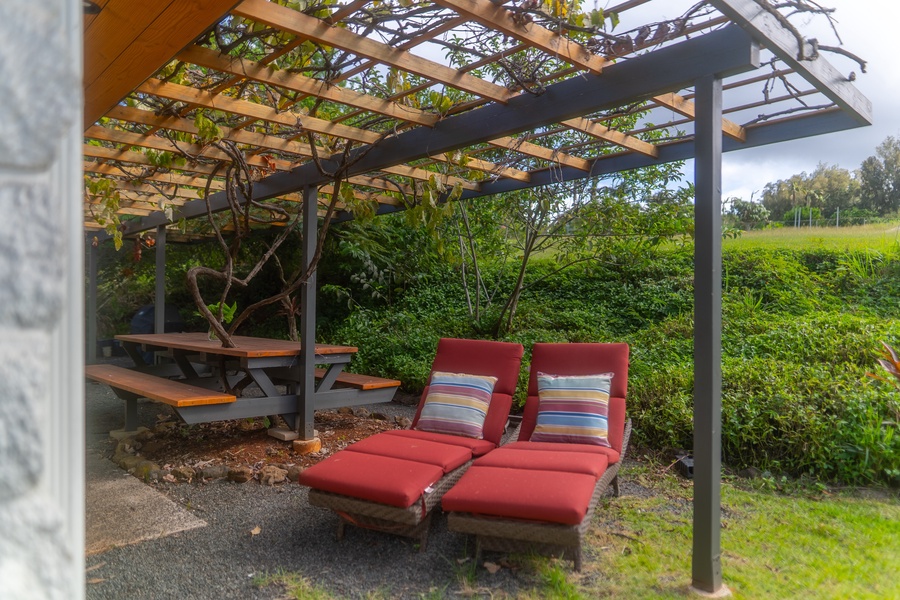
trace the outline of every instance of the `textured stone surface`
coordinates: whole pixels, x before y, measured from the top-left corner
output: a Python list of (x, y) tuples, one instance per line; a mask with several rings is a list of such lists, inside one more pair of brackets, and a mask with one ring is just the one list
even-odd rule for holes
[(4, 382), (4, 391), (0, 403), (0, 481), (0, 501), (20, 496), (34, 486), (39, 479), (43, 463), (42, 448), (39, 426), (38, 399), (45, 397), (47, 393), (45, 367), (38, 359), (45, 347), (41, 343), (41, 335), (15, 335), (11, 332), (4, 333), (0, 329), (0, 338), (6, 339), (0, 346), (0, 376)]
[(259, 481), (263, 484), (272, 485), (284, 482), (288, 474), (287, 470), (278, 467), (273, 465), (267, 465), (262, 467), (259, 473)]
[(61, 522), (54, 508), (34, 494), (16, 501), (0, 504), (0, 521), (3, 525), (3, 533), (0, 537), (0, 579), (3, 583), (0, 596), (8, 600), (31, 599), (65, 600), (71, 597), (67, 589), (66, 570), (69, 560), (65, 553), (65, 544), (61, 534)]
[(64, 270), (65, 266), (62, 223), (46, 186), (40, 184), (8, 183), (0, 186), (0, 208), (4, 212), (0, 222), (0, 272), (0, 326), (17, 326), (49, 330), (59, 319), (64, 299)]
[(0, 5), (0, 93), (3, 109), (0, 113), (0, 166), (45, 168), (53, 161), (61, 136), (77, 116), (78, 103), (71, 100), (81, 94), (78, 66), (68, 52), (67, 37), (64, 32), (62, 1), (38, 2), (31, 0), (3, 0)]
[(240, 466), (230, 469), (229, 470), (227, 476), (228, 480), (238, 483), (244, 483), (253, 478), (253, 472), (251, 468), (246, 466)]

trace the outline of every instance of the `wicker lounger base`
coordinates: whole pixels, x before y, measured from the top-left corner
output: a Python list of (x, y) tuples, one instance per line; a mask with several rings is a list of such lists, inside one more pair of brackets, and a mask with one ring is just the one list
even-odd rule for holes
[(578, 525), (566, 525), (555, 523), (547, 523), (465, 513), (451, 512), (448, 516), (448, 528), (453, 532), (475, 535), (475, 563), (479, 564), (482, 550), (516, 553), (533, 553), (572, 559), (575, 571), (580, 571), (582, 566), (582, 541), (591, 521), (597, 504), (609, 485), (613, 485), (615, 495), (618, 496), (618, 483), (617, 474), (621, 463), (616, 463), (606, 470), (596, 484), (585, 518)]
[(346, 525), (351, 525), (418, 539), (420, 544), (420, 551), (424, 551), (426, 545), (431, 516), (443, 496), (460, 478), (473, 462), (469, 461), (446, 475), (434, 485), (432, 490), (407, 508), (396, 507), (352, 497), (313, 489), (309, 490), (309, 504), (329, 509), (335, 512), (339, 518), (336, 536), (339, 540), (343, 538)]

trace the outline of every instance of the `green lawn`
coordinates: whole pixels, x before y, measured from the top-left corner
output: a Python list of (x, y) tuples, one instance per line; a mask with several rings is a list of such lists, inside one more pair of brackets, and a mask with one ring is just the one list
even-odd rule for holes
[[(735, 598), (762, 599), (804, 598), (827, 599), (870, 599), (900, 598), (900, 504), (896, 492), (878, 491), (879, 499), (863, 499), (859, 493), (833, 493), (795, 488), (788, 495), (775, 490), (772, 482), (761, 481), (754, 489), (727, 481), (722, 485), (722, 557), (723, 579)], [(570, 577), (583, 597), (612, 597), (630, 599), (683, 598), (689, 581), (691, 546), (691, 484), (672, 475), (655, 473), (649, 468), (629, 475), (653, 492), (649, 497), (627, 496), (608, 502), (604, 524), (595, 527), (590, 544), (595, 556), (583, 575)]]
[[(737, 599), (776, 599), (855, 600), (900, 598), (900, 501), (897, 490), (851, 491), (829, 491), (819, 486), (759, 479), (749, 484), (746, 480), (726, 479), (722, 487), (722, 564), (724, 581)], [(498, 599), (561, 600), (612, 598), (627, 600), (679, 599), (695, 597), (688, 593), (691, 569), (692, 483), (677, 476), (670, 469), (647, 462), (622, 470), (631, 491), (618, 498), (608, 498), (598, 508), (585, 545), (585, 560), (582, 573), (572, 572), (571, 562), (538, 557), (485, 555), (492, 568), (513, 568), (519, 591), (507, 590), (481, 565), (474, 569), (459, 556), (460, 571), (453, 580), (427, 582), (432, 591), (421, 598), (465, 597)], [(279, 573), (258, 579), (260, 586), (282, 585), (290, 599), (335, 600), (342, 598), (328, 591), (326, 582), (294, 574)], [(392, 597), (392, 590), (371, 590), (366, 598), (376, 600)]]
[(900, 227), (895, 223), (833, 228), (835, 227), (803, 227), (799, 228), (787, 227), (743, 232), (738, 238), (725, 240), (724, 247), (738, 249), (761, 248), (805, 250), (820, 248), (855, 251), (874, 250), (884, 253), (896, 248), (900, 238)]

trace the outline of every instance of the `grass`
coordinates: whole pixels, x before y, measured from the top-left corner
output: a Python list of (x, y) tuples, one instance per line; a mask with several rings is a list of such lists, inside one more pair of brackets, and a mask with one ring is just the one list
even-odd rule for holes
[[(895, 574), (900, 561), (900, 500), (896, 491), (878, 490), (869, 493), (828, 490), (820, 485), (762, 478), (751, 482), (726, 478), (722, 486), (722, 578), (736, 599), (867, 599), (900, 598), (900, 581)], [(497, 555), (487, 554), (485, 559), (515, 569), (518, 591), (512, 592), (497, 588), (497, 579), (480, 566), (472, 573), (465, 562), (448, 581), (422, 582), (425, 587), (419, 598), (470, 597), (515, 600), (611, 598), (633, 600), (693, 598), (688, 592), (691, 571), (692, 485), (661, 466), (644, 463), (626, 469), (624, 478), (646, 490), (645, 494), (606, 499), (598, 510), (585, 546), (585, 562), (582, 573), (572, 572), (571, 562), (524, 555), (503, 560)], [(258, 586), (283, 585), (289, 599), (339, 600), (318, 581), (296, 574), (280, 573), (257, 579)], [(365, 596), (373, 600), (392, 597), (390, 589), (379, 589)]]
[[(752, 489), (726, 481), (722, 487), (722, 559), (723, 579), (735, 598), (802, 598), (833, 599), (900, 598), (900, 580), (893, 576), (900, 561), (900, 503), (895, 496), (877, 500), (865, 499), (851, 495), (799, 487), (786, 494), (778, 491), (771, 480), (764, 480)], [(607, 503), (603, 525), (595, 528), (589, 545), (596, 555), (580, 578), (585, 582), (602, 581), (579, 586), (583, 597), (612, 597), (628, 599), (685, 598), (691, 567), (691, 484), (669, 476), (660, 477), (645, 471), (634, 476), (654, 493), (649, 497), (624, 497)]]
[(760, 248), (806, 250), (819, 248), (837, 250), (861, 251), (872, 250), (885, 253), (897, 248), (900, 238), (900, 229), (895, 222), (890, 224), (876, 224), (837, 228), (833, 227), (786, 227), (743, 232), (738, 238), (723, 240), (723, 248), (743, 249)]

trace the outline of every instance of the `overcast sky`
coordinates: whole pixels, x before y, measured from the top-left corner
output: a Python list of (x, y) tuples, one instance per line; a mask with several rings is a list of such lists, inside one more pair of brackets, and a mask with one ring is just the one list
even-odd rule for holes
[[(755, 191), (757, 200), (766, 183), (787, 178), (796, 173), (813, 171), (820, 162), (855, 170), (865, 158), (874, 154), (877, 146), (889, 135), (900, 136), (900, 101), (900, 68), (897, 64), (898, 51), (893, 30), (900, 22), (900, 0), (820, 0), (821, 5), (836, 8), (835, 18), (845, 48), (868, 61), (866, 74), (862, 74), (852, 63), (833, 56), (827, 57), (842, 73), (857, 72), (856, 87), (873, 102), (874, 124), (868, 127), (753, 149), (725, 154), (723, 168), (723, 198), (737, 195), (747, 201)], [(816, 37), (825, 45), (836, 45), (833, 35), (811, 24), (802, 31), (815, 30), (809, 37)]]

